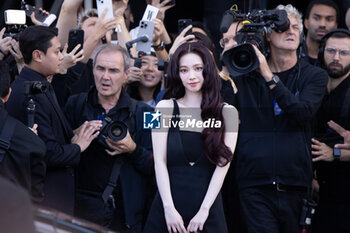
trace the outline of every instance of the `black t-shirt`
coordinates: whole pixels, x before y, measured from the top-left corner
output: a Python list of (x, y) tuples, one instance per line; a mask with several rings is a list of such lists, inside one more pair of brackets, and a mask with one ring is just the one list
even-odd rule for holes
[[(327, 122), (331, 120), (339, 124), (346, 129), (350, 129), (349, 114), (350, 105), (347, 103), (348, 106), (343, 105), (346, 103), (345, 97), (348, 91), (350, 91), (349, 86), (350, 88), (350, 77), (348, 77), (339, 84), (334, 90), (329, 93), (325, 94), (322, 104), (319, 109), (317, 116), (317, 135), (318, 139), (332, 147), (337, 143), (342, 143), (343, 140), (342, 137), (328, 127)], [(346, 110), (343, 114), (343, 109)]]
[(308, 55), (309, 63), (312, 65), (318, 66), (318, 59), (316, 58), (317, 59), (312, 58), (309, 56)]
[(291, 93), (297, 94), (297, 80), (299, 79), (300, 73), (299, 75), (298, 70), (299, 68), (297, 63), (296, 65), (289, 69), (281, 72), (275, 73), (274, 74), (278, 76), (284, 85), (292, 87), (291, 91), (293, 92)]

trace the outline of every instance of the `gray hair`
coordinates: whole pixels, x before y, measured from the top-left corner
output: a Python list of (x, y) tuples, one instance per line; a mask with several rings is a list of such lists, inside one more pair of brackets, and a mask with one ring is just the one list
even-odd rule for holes
[(289, 16), (293, 17), (297, 19), (300, 32), (300, 35), (303, 31), (303, 24), (302, 15), (299, 10), (290, 4), (286, 4), (288, 5), (279, 5), (275, 8), (278, 10), (285, 10)]
[(85, 21), (86, 20), (89, 18), (94, 17), (98, 18), (98, 14), (96, 9), (91, 9), (87, 11), (86, 11), (78, 16), (78, 29), (81, 29), (82, 25)]
[(95, 67), (97, 58), (101, 53), (114, 52), (119, 52), (122, 54), (124, 62), (124, 73), (126, 73), (130, 66), (130, 58), (129, 53), (126, 51), (127, 50), (119, 45), (113, 44), (108, 43), (110, 44), (105, 44), (101, 45), (97, 48), (97, 52), (94, 57), (93, 62), (93, 67)]

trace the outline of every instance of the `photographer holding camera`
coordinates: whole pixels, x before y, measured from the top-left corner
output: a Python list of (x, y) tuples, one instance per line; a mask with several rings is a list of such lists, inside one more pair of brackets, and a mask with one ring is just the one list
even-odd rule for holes
[[(297, 233), (301, 232), (304, 219), (300, 219), (304, 203), (303, 198), (307, 198), (307, 191), (311, 187), (312, 173), (311, 146), (311, 120), (315, 114), (322, 100), (327, 82), (327, 75), (325, 71), (313, 66), (298, 58), (297, 54), (302, 30), (302, 21), (301, 14), (291, 5), (284, 6), (280, 5), (275, 9), (286, 11), (289, 22), (289, 26), (281, 30), (274, 29), (267, 33), (266, 38), (267, 46), (260, 46), (266, 41), (260, 41), (259, 48), (265, 52), (269, 50), (268, 60), (259, 49), (254, 46), (236, 46), (224, 53), (224, 61), (238, 88), (238, 93), (234, 95), (233, 103), (240, 112), (240, 130), (236, 152), (236, 175), (241, 208), (248, 232), (270, 232)], [(254, 72), (242, 68), (245, 72), (238, 74), (232, 71), (238, 66), (247, 64), (257, 67)], [(283, 15), (281, 11), (270, 14), (268, 11), (266, 16), (272, 18), (275, 26), (284, 20), (280, 20)], [(240, 34), (245, 27), (254, 29), (254, 24), (249, 24), (238, 31), (235, 37), (236, 42), (245, 35)], [(259, 38), (262, 29), (258, 27), (253, 39)], [(257, 19), (264, 19), (265, 15), (259, 15), (259, 10)], [(245, 60), (246, 57), (254, 59), (254, 55), (257, 61)], [(259, 27), (264, 27), (264, 23), (257, 22)], [(243, 55), (235, 59), (236, 54), (244, 54)]]
[(106, 44), (99, 47), (93, 61), (93, 70), (95, 85), (89, 92), (71, 96), (66, 104), (65, 111), (68, 120), (72, 127), (78, 127), (82, 122), (89, 121), (91, 126), (103, 123), (98, 140), (94, 140), (82, 156), (77, 172), (77, 180), (75, 215), (108, 227), (119, 232), (142, 232), (142, 222), (145, 218), (145, 208), (147, 196), (147, 174), (153, 174), (153, 156), (150, 130), (143, 130), (143, 113), (152, 111), (151, 107), (142, 102), (131, 99), (123, 88), (129, 71), (130, 59), (127, 51), (118, 45)]
[(57, 102), (56, 96), (51, 85), (48, 81), (50, 77), (59, 71), (63, 56), (60, 51), (60, 45), (57, 35), (57, 29), (40, 26), (32, 26), (25, 29), (20, 35), (19, 39), (20, 49), (24, 57), (25, 65), (17, 79), (12, 84), (12, 93), (6, 105), (9, 114), (26, 124), (27, 122), (27, 105), (28, 101), (25, 92), (25, 83), (30, 82), (34, 83), (38, 82), (42, 85), (31, 85), (28, 92), (36, 92), (32, 89), (39, 89), (46, 85), (48, 90), (44, 93), (40, 90), (38, 94), (33, 93), (33, 99), (36, 105), (34, 121), (38, 124), (38, 136), (45, 142), (47, 149), (46, 157), (47, 171), (45, 184), (44, 186), (45, 198), (42, 204), (73, 215), (74, 197), (74, 172), (73, 168), (78, 165), (80, 158), (80, 152), (85, 150), (93, 139), (97, 136), (96, 129), (88, 127), (86, 122), (78, 133), (74, 134)]

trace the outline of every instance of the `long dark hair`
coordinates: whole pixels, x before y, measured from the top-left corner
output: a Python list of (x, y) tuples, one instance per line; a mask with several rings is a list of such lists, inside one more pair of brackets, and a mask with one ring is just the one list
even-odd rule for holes
[(179, 59), (186, 54), (191, 53), (197, 54), (203, 61), (203, 77), (204, 79), (202, 89), (201, 116), (203, 121), (214, 118), (216, 120), (221, 121), (221, 128), (204, 128), (201, 134), (201, 137), (204, 143), (206, 156), (213, 164), (220, 166), (224, 166), (233, 159), (233, 154), (229, 148), (225, 145), (224, 141), (225, 125), (223, 119), (222, 111), (223, 102), (220, 93), (221, 83), (214, 60), (208, 49), (200, 42), (190, 42), (183, 44), (177, 49), (173, 55), (167, 70), (168, 78), (167, 77), (166, 91), (164, 95), (164, 99), (168, 99), (173, 98), (177, 99), (182, 98), (185, 94), (185, 89), (179, 75)]

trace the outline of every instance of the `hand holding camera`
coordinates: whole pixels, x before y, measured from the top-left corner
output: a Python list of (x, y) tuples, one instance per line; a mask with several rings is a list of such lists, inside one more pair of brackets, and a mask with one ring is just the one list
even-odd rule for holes
[(106, 141), (107, 144), (113, 151), (106, 149), (106, 151), (109, 155), (113, 156), (125, 153), (132, 153), (136, 148), (136, 144), (131, 137), (129, 132), (127, 129), (127, 133), (125, 137), (121, 140), (115, 141), (117, 140), (112, 140), (111, 138), (107, 138)]
[(266, 58), (258, 48), (257, 46), (253, 45), (251, 46), (254, 48), (256, 55), (258, 59), (259, 64), (259, 68), (257, 70), (264, 78), (266, 81), (270, 81), (273, 74), (267, 62)]

